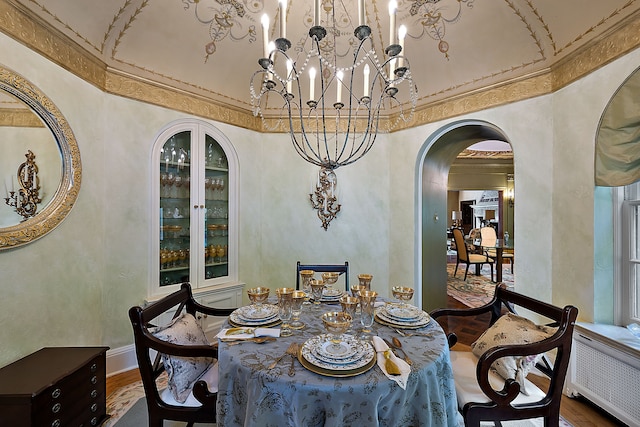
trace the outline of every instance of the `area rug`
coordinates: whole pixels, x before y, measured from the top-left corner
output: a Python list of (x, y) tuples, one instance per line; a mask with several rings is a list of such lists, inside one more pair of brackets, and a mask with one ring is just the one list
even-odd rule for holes
[[(105, 427), (143, 427), (148, 425), (148, 420), (143, 387), (140, 381), (117, 390), (110, 395), (107, 399), (107, 413), (111, 413), (111, 418), (106, 422)], [(541, 418), (531, 420), (509, 421), (501, 423), (506, 427), (542, 427), (544, 424)], [(183, 427), (186, 423), (172, 422), (164, 421), (164, 427)], [(560, 427), (574, 427), (561, 417), (560, 420)], [(197, 424), (198, 427), (215, 427), (217, 424)], [(481, 423), (481, 427), (486, 427), (493, 426), (493, 423)]]
[(487, 271), (487, 278), (483, 275), (477, 276), (470, 271), (467, 275), (467, 279), (463, 281), (465, 265), (459, 265), (456, 276), (453, 275), (455, 270), (455, 264), (447, 264), (447, 294), (468, 307), (478, 307), (489, 302), (494, 294), (496, 284), (489, 279), (490, 271)]

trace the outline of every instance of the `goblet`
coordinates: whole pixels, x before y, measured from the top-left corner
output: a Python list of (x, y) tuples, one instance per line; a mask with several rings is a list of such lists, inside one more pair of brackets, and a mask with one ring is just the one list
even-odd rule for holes
[(322, 278), (324, 282), (327, 289), (331, 290), (333, 285), (337, 282), (339, 275), (339, 273), (335, 272), (325, 272), (323, 273), (322, 274)]
[(413, 297), (414, 289), (412, 288), (401, 286), (392, 286), (392, 295), (400, 301), (400, 306), (401, 310), (405, 309), (406, 305), (403, 301), (409, 301)]
[(278, 288), (275, 290), (278, 300), (278, 315), (282, 323), (280, 334), (280, 336), (284, 337), (291, 336), (292, 332), (289, 323), (291, 319), (292, 313), (292, 307), (294, 288)]
[(348, 350), (347, 346), (342, 343), (342, 336), (349, 327), (352, 321), (352, 317), (350, 314), (343, 312), (337, 312), (327, 312), (322, 315), (322, 320), (325, 328), (330, 335), (332, 344), (327, 347), (327, 351), (332, 354), (339, 355)]
[(359, 298), (359, 292), (363, 290), (368, 290), (365, 286), (361, 285), (354, 285), (350, 287), (353, 297)]
[(270, 291), (269, 288), (263, 287), (254, 287), (256, 288), (251, 288), (247, 290), (247, 294), (251, 302), (255, 307), (256, 310), (259, 314), (263, 309), (262, 304), (267, 300)]
[(370, 290), (370, 287), (373, 276), (370, 274), (360, 274), (359, 276), (358, 274), (359, 284), (363, 286), (368, 290)]
[(306, 292), (298, 290), (293, 292), (292, 301), (292, 320), (289, 326), (293, 329), (302, 329), (305, 327), (304, 323), (299, 320), (302, 305), (306, 297)]
[(302, 283), (302, 289), (306, 294), (305, 300), (303, 304), (306, 305), (310, 305), (309, 299), (311, 294), (310, 282), (313, 278), (315, 273), (313, 270), (302, 270), (299, 272)]
[(371, 327), (373, 323), (375, 314), (374, 307), (375, 301), (378, 295), (378, 293), (374, 291), (366, 290), (359, 291), (359, 295), (361, 310), (361, 325), (363, 326), (361, 339), (368, 339), (368, 336), (371, 332)]
[[(339, 300), (343, 311), (355, 318), (356, 310), (359, 302), (359, 298), (347, 295), (343, 295)], [(352, 331), (351, 324), (348, 331)]]
[(313, 279), (311, 280), (310, 281), (310, 285), (312, 292), (312, 293), (314, 300), (314, 306), (319, 309), (320, 307), (321, 302), (320, 301), (322, 297), (325, 286), (324, 282), (321, 280)]

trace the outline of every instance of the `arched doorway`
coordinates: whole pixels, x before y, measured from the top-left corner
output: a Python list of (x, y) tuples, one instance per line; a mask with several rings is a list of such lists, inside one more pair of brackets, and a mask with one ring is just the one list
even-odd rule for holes
[(422, 285), (419, 294), (422, 304), (422, 308), (428, 311), (440, 307), (445, 307), (447, 303), (446, 245), (448, 176), (450, 167), (460, 152), (469, 146), (484, 140), (495, 140), (510, 143), (504, 132), (496, 126), (488, 122), (479, 120), (462, 120), (445, 125), (432, 134), (425, 142), (419, 153), (416, 166), (416, 221), (417, 225), (416, 242), (418, 258), (416, 275)]

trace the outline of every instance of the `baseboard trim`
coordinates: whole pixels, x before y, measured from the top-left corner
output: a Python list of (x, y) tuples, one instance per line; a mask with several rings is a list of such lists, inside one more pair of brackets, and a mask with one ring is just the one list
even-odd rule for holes
[(135, 351), (135, 346), (132, 344), (126, 346), (110, 350), (107, 351), (106, 358), (106, 373), (107, 377), (131, 370), (137, 368), (137, 361)]

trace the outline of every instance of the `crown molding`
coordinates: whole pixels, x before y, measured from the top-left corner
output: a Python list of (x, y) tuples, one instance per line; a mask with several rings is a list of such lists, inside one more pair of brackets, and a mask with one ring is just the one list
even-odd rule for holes
[[(286, 131), (277, 124), (278, 119), (267, 118), (263, 121), (250, 111), (213, 101), (201, 96), (111, 69), (102, 61), (85, 50), (65, 35), (37, 17), (31, 15), (18, 4), (10, 0), (0, 0), (0, 31), (9, 36), (105, 92), (264, 133)], [(636, 14), (606, 35), (573, 53), (568, 57), (542, 72), (490, 86), (420, 107), (415, 112), (411, 119), (401, 123), (397, 130), (405, 129), (535, 97), (552, 93), (609, 63), (640, 45), (640, 15)], [(392, 116), (386, 119), (391, 122), (396, 118)]]

